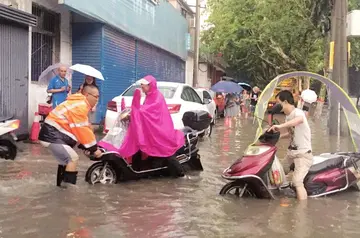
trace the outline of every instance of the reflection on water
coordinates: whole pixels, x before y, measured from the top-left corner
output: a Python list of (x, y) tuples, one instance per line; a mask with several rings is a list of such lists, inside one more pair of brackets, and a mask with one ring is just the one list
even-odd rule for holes
[[(252, 142), (255, 132), (251, 119), (240, 119), (236, 120), (219, 121), (211, 139), (203, 141), (201, 145), (202, 160), (205, 171), (201, 173), (192, 173), (181, 179), (155, 179), (124, 183), (111, 186), (91, 186), (83, 181), (86, 170), (91, 163), (82, 157), (77, 188), (61, 189), (55, 187), (55, 179), (56, 163), (47, 152), (37, 145), (29, 145), (16, 161), (0, 161), (0, 237), (104, 237), (108, 238), (117, 237), (282, 237), (358, 237), (360, 231), (357, 227), (360, 220), (360, 197), (357, 192), (351, 191), (326, 198), (308, 200), (307, 203), (299, 203), (292, 199), (275, 200), (235, 199), (231, 197), (222, 197), (217, 194), (225, 183), (221, 176), (222, 171), (241, 155), (248, 144)], [(347, 138), (338, 139), (327, 135), (325, 115), (323, 119), (310, 121), (313, 131), (313, 145), (315, 154), (339, 150), (351, 150), (351, 144)], [(279, 144), (279, 153), (280, 157), (285, 153), (286, 141)], [(282, 116), (278, 116), (280, 121)]]

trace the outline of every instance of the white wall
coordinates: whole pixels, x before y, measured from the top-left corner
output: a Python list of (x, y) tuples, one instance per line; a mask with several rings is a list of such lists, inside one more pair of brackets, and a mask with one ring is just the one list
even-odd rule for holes
[(186, 63), (186, 76), (185, 83), (190, 85), (193, 86), (193, 73), (194, 59), (192, 57), (188, 57)]
[(205, 88), (210, 88), (211, 86), (211, 80), (212, 79), (208, 78), (208, 68), (207, 64), (203, 63), (199, 63), (198, 81), (198, 87)]
[[(208, 70), (207, 64), (201, 63), (199, 65), (198, 78), (197, 86), (196, 84), (195, 87), (206, 88), (210, 88), (211, 86), (211, 80), (208, 76), (207, 70)], [(187, 61), (186, 62), (186, 79), (185, 83), (190, 85), (193, 86), (193, 72), (194, 60), (192, 57), (188, 57)]]

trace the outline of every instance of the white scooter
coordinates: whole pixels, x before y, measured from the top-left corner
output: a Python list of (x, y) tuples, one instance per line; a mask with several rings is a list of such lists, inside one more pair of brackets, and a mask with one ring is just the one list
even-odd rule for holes
[(20, 120), (13, 120), (12, 117), (0, 117), (0, 158), (7, 160), (14, 160), (17, 154), (17, 150), (18, 150), (16, 143), (15, 143), (18, 139), (14, 132), (15, 130), (19, 128), (20, 124)]

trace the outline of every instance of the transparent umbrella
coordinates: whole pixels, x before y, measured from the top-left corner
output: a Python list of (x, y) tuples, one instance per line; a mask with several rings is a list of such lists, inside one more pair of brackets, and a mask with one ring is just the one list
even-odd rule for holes
[(69, 80), (69, 84), (71, 80), (71, 76), (73, 72), (68, 65), (60, 64), (62, 63), (58, 63), (50, 66), (42, 72), (39, 78), (38, 82), (43, 85), (48, 85), (51, 79), (57, 75), (58, 74), (57, 69), (62, 66), (67, 68), (67, 73), (65, 78)]

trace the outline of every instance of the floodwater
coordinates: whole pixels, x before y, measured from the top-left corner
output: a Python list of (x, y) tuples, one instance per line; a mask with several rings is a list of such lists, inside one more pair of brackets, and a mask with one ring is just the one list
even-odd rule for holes
[[(180, 179), (157, 179), (136, 181), (108, 186), (100, 185), (91, 186), (84, 181), (85, 172), (91, 163), (85, 157), (81, 158), (77, 187), (62, 189), (55, 187), (55, 175), (57, 167), (54, 159), (39, 145), (25, 145), (24, 152), (20, 152), (16, 161), (0, 161), (0, 237), (8, 238), (27, 237), (31, 238), (80, 237), (103, 237), (107, 238), (118, 237), (155, 237), (159, 238), (178, 237), (292, 237), (335, 237), (358, 237), (360, 233), (358, 226), (360, 219), (360, 193), (352, 191), (325, 198), (311, 199), (304, 203), (298, 203), (295, 199), (275, 200), (240, 199), (231, 197), (223, 197), (218, 195), (221, 188), (226, 182), (221, 177), (222, 171), (234, 161), (254, 138), (255, 128), (250, 119), (239, 119), (235, 121), (219, 120), (211, 139), (207, 139), (200, 144), (204, 172), (194, 173)], [(340, 150), (347, 151), (352, 149), (348, 138), (335, 138), (327, 136), (325, 114), (321, 119), (309, 121), (313, 131), (313, 145), (315, 154)], [(279, 156), (283, 156), (286, 142), (282, 141)]]

